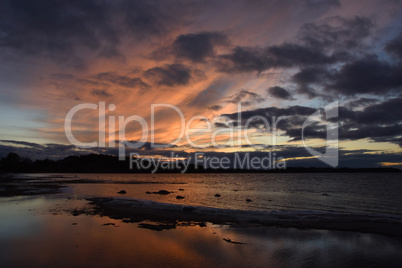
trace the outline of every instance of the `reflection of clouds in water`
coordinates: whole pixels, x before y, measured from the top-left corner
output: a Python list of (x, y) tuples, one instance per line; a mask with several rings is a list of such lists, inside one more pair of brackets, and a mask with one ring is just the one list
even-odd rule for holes
[[(402, 251), (402, 244), (396, 240), (376, 235), (334, 231), (300, 230), (292, 228), (260, 227), (235, 227), (208, 224), (204, 227), (195, 226), (189, 227), (177, 227), (171, 230), (157, 231), (139, 228), (137, 223), (128, 223), (104, 217), (81, 215), (75, 217), (65, 213), (54, 215), (50, 213), (35, 216), (29, 209), (36, 209), (43, 212), (62, 207), (79, 207), (85, 205), (82, 201), (59, 199), (32, 198), (27, 200), (18, 200), (14, 199), (0, 203), (2, 222), (8, 222), (10, 231), (5, 230), (2, 223), (2, 233), (7, 232), (7, 244), (12, 246), (2, 245), (3, 250), (1, 258), (4, 265), (25, 266), (59, 265), (72, 266), (95, 266), (99, 267), (122, 266), (200, 266), (263, 266), (306, 266), (325, 267), (329, 265), (344, 266), (363, 265), (370, 262), (386, 265), (402, 265), (402, 258), (395, 253)], [(238, 245), (225, 242), (223, 238), (246, 243), (246, 245)], [(21, 259), (21, 252), (25, 254)]]
[(39, 209), (48, 203), (44, 198), (32, 198), (14, 197), (12, 198), (5, 198), (0, 199), (0, 238), (5, 239), (19, 237), (23, 237), (27, 235), (31, 234), (33, 229), (40, 230), (43, 226), (43, 218), (33, 216), (35, 212), (31, 209), (35, 208)]

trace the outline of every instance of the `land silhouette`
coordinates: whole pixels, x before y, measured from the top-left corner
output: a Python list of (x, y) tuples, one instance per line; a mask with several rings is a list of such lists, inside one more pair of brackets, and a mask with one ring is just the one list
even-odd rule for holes
[(332, 173), (337, 172), (341, 173), (346, 172), (402, 172), (400, 169), (386, 167), (376, 168), (341, 168), (303, 167), (288, 167), (285, 169), (241, 169), (237, 168), (221, 169), (205, 168), (202, 166), (191, 164), (185, 170), (185, 166), (178, 164), (177, 166), (166, 168), (160, 167), (156, 167), (155, 164), (148, 160), (142, 160), (145, 164), (146, 168), (139, 169), (135, 164), (130, 168), (129, 160), (119, 161), (118, 157), (110, 155), (97, 154), (93, 154), (74, 156), (69, 156), (59, 160), (55, 160), (47, 159), (34, 161), (28, 158), (19, 156), (18, 154), (11, 152), (5, 157), (1, 158), (0, 163), (0, 173), (150, 173), (155, 170), (158, 173), (177, 173), (185, 171), (187, 173), (266, 173)]

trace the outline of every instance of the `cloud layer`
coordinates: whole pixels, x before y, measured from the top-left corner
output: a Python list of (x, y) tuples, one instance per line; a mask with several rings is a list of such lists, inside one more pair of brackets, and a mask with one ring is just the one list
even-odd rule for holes
[[(74, 106), (83, 103), (97, 104), (101, 101), (115, 105), (116, 110), (105, 110), (105, 116), (141, 116), (151, 126), (151, 104), (164, 103), (178, 106), (186, 122), (197, 114), (211, 120), (220, 114), (234, 120), (240, 103), (244, 120), (254, 115), (268, 118), (285, 116), (278, 126), (283, 142), (300, 145), (301, 127), (306, 118), (329, 103), (339, 100), (339, 134), (342, 141), (347, 142), (351, 149), (363, 149), (368, 145), (376, 147), (385, 146), (384, 152), (401, 152), (401, 130), (402, 48), (402, 4), (398, 1), (369, 0), (365, 1), (312, 0), (296, 1), (242, 1), (160, 1), (67, 1), (4, 0), (0, 12), (0, 102), (5, 110), (0, 117), (2, 125), (1, 135), (4, 140), (24, 140), (35, 143), (40, 141), (44, 144), (69, 144), (64, 133), (64, 120), (67, 113)], [(168, 144), (177, 137), (180, 127), (178, 114), (160, 108), (155, 115), (155, 142)], [(88, 109), (74, 116), (73, 131), (81, 141), (93, 141), (98, 138), (99, 112)], [(305, 130), (306, 137), (324, 145), (325, 126), (317, 124)], [(138, 124), (130, 123), (127, 127), (127, 139), (138, 140), (143, 132)], [(258, 133), (262, 143), (269, 144), (269, 134), (263, 131)], [(213, 126), (218, 129), (228, 127), (228, 122), (218, 121)], [(196, 132), (193, 137), (201, 142), (209, 138)], [(261, 131), (262, 123), (256, 119), (252, 124), (253, 128)], [(232, 126), (241, 127), (245, 122), (232, 122)], [(180, 146), (186, 146), (186, 140), (181, 140)]]

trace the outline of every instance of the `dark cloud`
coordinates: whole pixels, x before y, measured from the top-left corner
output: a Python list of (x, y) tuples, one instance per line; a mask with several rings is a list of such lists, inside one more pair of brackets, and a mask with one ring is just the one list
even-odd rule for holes
[(373, 104), (377, 102), (378, 101), (377, 99), (369, 98), (357, 98), (359, 99), (352, 100), (348, 102), (344, 105), (345, 107), (351, 110), (352, 109), (359, 108), (363, 108), (371, 104)]
[(70, 67), (81, 68), (85, 67), (85, 55), (92, 52), (94, 56), (112, 58), (123, 58), (122, 53), (118, 50), (122, 40), (146, 40), (156, 34), (161, 35), (166, 34), (178, 24), (186, 20), (186, 17), (194, 3), (182, 4), (178, 1), (165, 2), (160, 0), (138, 1), (122, 0), (113, 2), (92, 0), (84, 1), (64, 1), (58, 0), (50, 2), (38, 0), (5, 0), (1, 2), (0, 17), (0, 48), (9, 49), (19, 54), (46, 57), (61, 65)]
[[(402, 134), (402, 113), (399, 108), (402, 104), (402, 98), (393, 98), (377, 104), (368, 105), (367, 107), (361, 110), (352, 110), (352, 108), (340, 107), (339, 110), (339, 118), (330, 121), (337, 121), (340, 123), (339, 134), (340, 139), (347, 140), (356, 140), (366, 138), (376, 141), (382, 140), (395, 143), (400, 145), (400, 137)], [(312, 128), (307, 129), (307, 133), (305, 132), (306, 137), (318, 137), (325, 138), (326, 133), (322, 130), (324, 129), (319, 130), (317, 125)], [(292, 135), (298, 139), (297, 135)]]
[(189, 34), (185, 34), (179, 35), (176, 39), (173, 44), (173, 51), (176, 56), (180, 58), (184, 58), (190, 60), (194, 62), (203, 62), (206, 57), (213, 56), (215, 52), (213, 47), (219, 45), (224, 45), (228, 44), (228, 39), (224, 34), (217, 32), (203, 32), (201, 33)]
[(92, 95), (99, 97), (108, 98), (108, 97), (112, 97), (113, 95), (109, 93), (105, 90), (101, 89), (92, 89), (91, 92)]
[(334, 92), (347, 96), (352, 96), (364, 94), (381, 95), (388, 93), (397, 92), (402, 86), (402, 65), (398, 63), (394, 64), (381, 60), (371, 54), (344, 64), (337, 68), (313, 67), (303, 68), (291, 77), (290, 81), (294, 83), (297, 87), (298, 92), (306, 94), (311, 97), (330, 95)]
[(393, 143), (398, 145), (400, 145), (398, 146), (402, 148), (402, 137), (376, 137), (372, 139), (374, 140), (372, 141), (379, 142), (386, 142)]
[[(348, 124), (350, 125), (343, 124), (339, 129), (338, 135), (340, 140), (358, 140), (362, 139), (367, 138), (373, 141), (379, 141), (376, 139), (381, 138), (384, 142), (385, 140), (393, 142), (397, 141), (398, 146), (401, 139), (395, 137), (402, 135), (402, 124), (390, 126), (373, 125), (369, 126), (358, 126), (354, 124)], [(326, 127), (321, 125), (317, 125), (308, 127), (303, 130), (300, 128), (296, 128), (288, 129), (284, 132), (286, 136), (292, 137), (291, 141), (297, 141), (302, 139), (302, 130), (305, 139), (311, 138), (326, 139), (327, 137)]]
[(286, 43), (278, 46), (272, 46), (267, 49), (268, 55), (271, 59), (274, 67), (288, 67), (308, 65), (323, 65), (333, 63), (337, 61), (336, 57), (332, 55), (327, 55), (318, 47), (308, 46), (304, 46), (290, 43)]
[(344, 65), (343, 65), (339, 71), (330, 76), (331, 83), (327, 85), (328, 89), (333, 90), (345, 95), (368, 94), (383, 94), (401, 87), (402, 85), (402, 65), (393, 65), (378, 59), (372, 56), (369, 56)]
[(223, 107), (220, 105), (212, 105), (214, 106), (210, 106), (208, 109), (215, 111), (218, 111), (222, 109)]
[[(243, 121), (254, 116), (260, 116), (269, 118), (273, 117), (286, 116), (292, 116), (297, 115), (304, 116), (308, 116), (314, 113), (317, 109), (310, 107), (301, 106), (295, 105), (297, 106), (291, 106), (286, 108), (282, 108), (272, 107), (262, 108), (250, 111), (242, 111), (241, 113)], [(235, 119), (239, 118), (237, 113), (233, 113), (231, 114), (223, 114), (223, 116), (226, 116), (231, 119)]]
[(14, 49), (29, 55), (39, 55), (49, 57), (58, 62), (66, 61), (70, 62), (75, 59), (78, 47), (90, 50), (97, 50), (102, 48), (103, 44), (114, 45), (119, 42), (116, 32), (112, 30), (109, 9), (101, 3), (103, 2), (93, 1), (73, 1), (69, 2), (59, 1), (46, 2), (37, 0), (25, 0), (7, 1), (2, 1), (2, 7), (0, 11), (0, 47)]
[(230, 128), (230, 126), (224, 123), (220, 122), (214, 122), (214, 126), (218, 128)]
[(362, 111), (355, 111), (355, 116), (352, 118), (355, 119), (357, 123), (362, 124), (370, 124), (374, 123), (383, 124), (394, 124), (402, 121), (402, 98), (395, 98), (393, 99), (389, 99), (377, 104), (375, 104), (368, 106)]
[(256, 71), (260, 72), (273, 67), (273, 65), (265, 49), (256, 47), (240, 47), (238, 46), (233, 49), (231, 54), (223, 55), (220, 56), (220, 60), (218, 63), (218, 67), (220, 71), (227, 72), (247, 72)]
[[(92, 76), (92, 78), (102, 82), (106, 82), (118, 85), (123, 87), (130, 88), (137, 88), (146, 89), (150, 88), (150, 86), (144, 82), (143, 82), (141, 78), (132, 77), (116, 74), (118, 73), (110, 72), (105, 72), (103, 73), (99, 73), (97, 74)], [(95, 80), (95, 84), (97, 83)]]
[(267, 93), (276, 98), (282, 99), (286, 99), (288, 100), (292, 99), (292, 97), (290, 93), (285, 89), (281, 87), (276, 86), (274, 87), (269, 87), (271, 88), (267, 89)]
[(188, 66), (181, 64), (173, 64), (169, 65), (166, 65), (162, 67), (156, 67), (148, 69), (144, 73), (145, 77), (151, 80), (158, 85), (162, 85), (171, 87), (178, 85), (187, 85), (192, 77), (191, 74), (191, 70)]
[(186, 21), (186, 15), (191, 13), (191, 9), (194, 5), (194, 3), (190, 3), (184, 4), (180, 1), (169, 1), (169, 2), (161, 0), (137, 1), (124, 0), (122, 1), (117, 1), (117, 7), (113, 11), (117, 11), (117, 15), (123, 19), (123, 27), (127, 28), (127, 33), (138, 40), (146, 39), (153, 35), (162, 35), (168, 33), (177, 25)]
[[(285, 130), (291, 128), (301, 127), (306, 118), (315, 112), (317, 110), (314, 108), (302, 106), (291, 106), (287, 108), (270, 107), (247, 111), (241, 111), (241, 114), (237, 113), (227, 114), (222, 114), (222, 116), (226, 117), (232, 120), (234, 125), (244, 126), (248, 123), (248, 127), (257, 129), (262, 130), (268, 128), (266, 127), (272, 128), (275, 121), (276, 127), (281, 130)], [(241, 122), (238, 122), (238, 118), (240, 118)], [(265, 121), (262, 119), (263, 117)]]
[(239, 92), (229, 97), (229, 100), (226, 101), (226, 103), (236, 104), (240, 102), (241, 102), (242, 105), (246, 106), (250, 105), (254, 103), (260, 103), (264, 101), (264, 98), (263, 98), (258, 94), (257, 93), (246, 90), (240, 90)]
[(322, 83), (326, 80), (330, 73), (326, 68), (320, 67), (308, 67), (300, 70), (299, 72), (292, 76), (290, 80), (296, 84), (298, 88), (298, 92), (306, 94), (310, 97), (315, 97), (318, 95), (315, 89), (314, 90), (314, 85)]
[(318, 24), (311, 23), (303, 26), (300, 31), (298, 39), (293, 42), (286, 42), (282, 44), (265, 47), (235, 47), (230, 54), (221, 55), (218, 64), (218, 70), (225, 72), (247, 72), (254, 71), (261, 72), (273, 68), (304, 67), (313, 67), (329, 65), (340, 62), (347, 61), (354, 57), (350, 53), (350, 49), (356, 49), (362, 46), (362, 42), (370, 35), (374, 24), (370, 19), (362, 17), (357, 17), (349, 19), (338, 17), (333, 17), (325, 20)]
[(385, 49), (388, 53), (395, 55), (401, 59), (402, 59), (402, 31), (397, 37), (390, 41), (386, 44)]
[[(304, 47), (313, 47), (327, 55), (334, 60), (332, 63), (313, 64), (313, 61), (300, 67), (299, 71), (292, 76), (288, 81), (293, 83), (296, 87), (297, 92), (304, 94), (311, 98), (316, 97), (322, 97), (328, 99), (333, 99), (334, 93), (346, 96), (352, 96), (365, 94), (378, 95), (397, 92), (402, 86), (402, 78), (399, 73), (402, 73), (402, 65), (399, 63), (391, 63), (384, 60), (374, 54), (370, 54), (364, 41), (371, 36), (375, 24), (370, 19), (362, 17), (356, 17), (348, 19), (337, 17), (332, 17), (319, 24), (307, 24), (302, 27), (299, 35), (299, 39)], [(392, 40), (386, 45), (385, 49), (390, 53), (398, 54), (399, 43), (402, 35)], [(330, 50), (332, 54), (328, 54)]]
[[(373, 141), (386, 141), (395, 143), (401, 146), (402, 126), (402, 98), (389, 99), (379, 103), (366, 102), (368, 105), (364, 109), (352, 110), (357, 107), (351, 107), (342, 106), (338, 108), (339, 116), (326, 121), (322, 112), (322, 123), (335, 122), (339, 124), (339, 140), (357, 140), (367, 138)], [(234, 121), (241, 117), (240, 125), (244, 126), (249, 119), (248, 127), (259, 129), (267, 128), (266, 124), (260, 117), (265, 118), (271, 128), (274, 120), (278, 129), (284, 131), (284, 135), (290, 137), (292, 141), (302, 140), (302, 126), (309, 116), (313, 114), (318, 110), (310, 107), (298, 106), (291, 106), (287, 108), (270, 107), (248, 111), (242, 111), (240, 115), (237, 113), (222, 115)], [(304, 137), (326, 139), (327, 135), (326, 124), (313, 124), (303, 129)], [(283, 119), (277, 121), (281, 115)]]
[(283, 44), (264, 48), (252, 47), (236, 47), (233, 49), (231, 54), (221, 55), (218, 63), (218, 67), (220, 71), (232, 73), (233, 72), (247, 72), (254, 71), (261, 72), (273, 68), (278, 68), (322, 65), (331, 64), (337, 62), (340, 54), (328, 55), (316, 48), (289, 43), (285, 43)]
[(299, 38), (306, 46), (314, 48), (325, 49), (330, 48), (338, 50), (352, 49), (361, 46), (364, 39), (371, 35), (374, 25), (373, 21), (366, 17), (343, 18), (341, 17), (329, 17), (319, 23), (309, 23), (303, 26), (300, 31)]

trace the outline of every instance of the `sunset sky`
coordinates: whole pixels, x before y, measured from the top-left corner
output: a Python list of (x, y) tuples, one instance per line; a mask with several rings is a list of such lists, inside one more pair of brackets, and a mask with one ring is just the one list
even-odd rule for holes
[[(340, 166), (363, 167), (383, 166), (402, 167), (402, 2), (397, 0), (302, 0), (165, 1), (68, 1), (2, 0), (0, 6), (0, 158), (12, 150), (31, 159), (58, 158), (77, 153), (112, 153), (114, 148), (108, 148), (109, 136), (107, 132), (104, 148), (78, 149), (67, 140), (64, 128), (65, 118), (70, 109), (79, 104), (105, 102), (107, 109), (111, 103), (116, 107), (114, 111), (106, 110), (106, 116), (125, 117), (136, 115), (143, 117), (151, 126), (151, 104), (172, 104), (181, 110), (187, 123), (193, 116), (202, 116), (192, 122), (191, 127), (203, 127), (207, 118), (212, 123), (212, 130), (208, 133), (194, 131), (190, 133), (191, 140), (204, 149), (191, 147), (184, 137), (174, 147), (154, 149), (147, 144), (138, 150), (145, 155), (161, 155), (173, 150), (184, 156), (188, 153), (198, 151), (220, 154), (247, 151), (260, 153), (274, 150), (292, 165), (321, 165), (302, 147), (301, 128), (306, 119), (319, 109), (335, 101), (339, 101), (339, 132)], [(180, 131), (180, 117), (173, 109), (159, 108), (155, 115), (155, 143), (170, 144), (177, 138)], [(98, 141), (98, 110), (85, 109), (76, 113), (72, 121), (72, 130), (76, 138), (83, 142)], [(272, 132), (265, 129), (261, 122), (253, 121), (246, 130), (257, 146), (248, 146), (242, 138), (239, 143), (228, 143), (228, 133), (244, 130), (246, 120), (256, 115), (264, 117), (270, 122), (273, 117), (286, 116), (277, 126), (277, 142), (273, 144)], [(306, 143), (313, 148), (324, 148), (326, 135), (324, 124), (317, 124), (304, 131)], [(139, 124), (132, 122), (127, 125), (126, 138), (134, 142), (140, 139), (142, 131)], [(222, 131), (215, 138), (224, 146), (217, 148), (208, 144), (212, 132), (217, 130)], [(242, 110), (241, 121), (236, 120), (239, 102)]]

